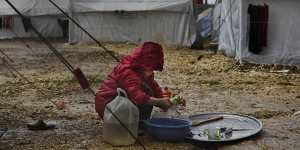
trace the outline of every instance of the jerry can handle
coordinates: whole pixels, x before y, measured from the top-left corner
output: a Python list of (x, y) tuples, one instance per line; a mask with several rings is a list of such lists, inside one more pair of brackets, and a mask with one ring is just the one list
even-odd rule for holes
[(118, 96), (122, 96), (128, 98), (127, 94), (125, 90), (121, 88), (117, 88), (117, 92)]

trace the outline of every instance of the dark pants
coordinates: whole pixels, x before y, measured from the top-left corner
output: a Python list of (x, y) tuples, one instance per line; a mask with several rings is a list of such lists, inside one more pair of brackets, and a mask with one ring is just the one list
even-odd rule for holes
[(140, 121), (139, 122), (139, 129), (144, 129), (143, 120), (145, 120), (150, 119), (153, 108), (153, 106), (151, 105), (145, 105), (147, 104), (138, 106), (139, 110), (139, 114), (140, 112), (139, 117)]

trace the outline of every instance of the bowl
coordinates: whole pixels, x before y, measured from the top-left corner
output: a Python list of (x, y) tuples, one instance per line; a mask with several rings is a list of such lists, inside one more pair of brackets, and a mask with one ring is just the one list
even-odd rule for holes
[(153, 119), (146, 120), (144, 121), (146, 129), (146, 132), (151, 136), (158, 140), (161, 140), (171, 142), (180, 142), (184, 141), (185, 138), (190, 135), (190, 130), (192, 123), (191, 121), (186, 120), (182, 119), (168, 118), (151, 118)]

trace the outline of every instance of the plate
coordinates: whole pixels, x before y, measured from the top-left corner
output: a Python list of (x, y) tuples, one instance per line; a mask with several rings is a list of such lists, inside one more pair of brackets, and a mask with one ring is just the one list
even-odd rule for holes
[[(206, 120), (210, 118), (221, 117), (222, 115), (223, 119), (218, 120), (196, 126), (192, 126), (191, 128), (191, 132), (192, 134), (188, 137), (185, 139), (190, 140), (202, 142), (221, 142), (234, 141), (244, 139), (252, 136), (258, 134), (261, 130), (262, 132), (262, 122), (255, 118), (250, 116), (238, 114), (216, 113), (205, 113), (207, 114), (202, 114), (190, 116), (189, 119), (192, 121), (201, 121)], [(208, 138), (207, 131), (207, 130), (212, 129), (217, 129), (220, 128), (230, 128), (234, 130), (229, 136), (223, 136), (216, 139)]]

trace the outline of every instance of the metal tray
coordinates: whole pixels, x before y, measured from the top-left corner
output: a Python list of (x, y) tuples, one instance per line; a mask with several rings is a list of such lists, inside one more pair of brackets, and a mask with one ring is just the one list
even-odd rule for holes
[[(185, 139), (190, 140), (202, 142), (223, 142), (240, 140), (255, 135), (261, 131), (262, 129), (262, 122), (257, 119), (253, 117), (244, 115), (237, 114), (217, 113), (208, 113), (206, 114), (202, 114), (190, 116), (189, 119), (192, 121), (197, 120), (198, 121), (204, 120), (215, 117), (222, 116), (223, 116), (223, 119), (204, 124), (197, 126), (191, 127), (191, 132), (192, 134), (188, 137)], [(238, 131), (233, 131), (231, 136), (229, 137), (223, 137), (219, 139), (215, 140), (209, 139), (207, 135), (203, 134), (206, 129), (213, 128), (217, 128), (219, 127), (224, 127), (236, 129), (246, 129), (248, 130)]]

